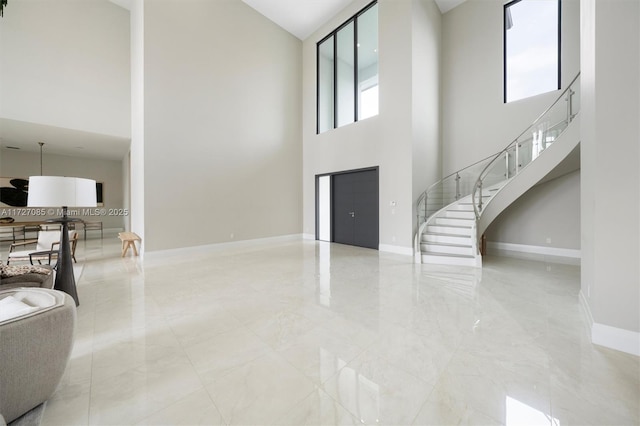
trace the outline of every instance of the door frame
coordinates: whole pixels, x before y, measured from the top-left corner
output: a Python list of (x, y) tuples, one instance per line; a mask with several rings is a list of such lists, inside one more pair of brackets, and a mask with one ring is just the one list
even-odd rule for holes
[[(379, 170), (379, 166), (368, 167), (318, 174), (315, 175), (315, 240), (319, 240), (320, 232), (320, 186), (319, 181), (321, 177), (330, 177), (329, 194), (331, 201), (333, 197), (332, 191), (333, 183), (333, 176), (337, 175), (371, 171), (376, 171), (378, 178), (378, 197), (377, 201), (378, 209), (378, 215), (380, 211), (380, 203), (379, 178), (380, 174)], [(330, 226), (329, 233), (331, 237), (331, 242), (333, 242), (333, 230), (330, 219)], [(333, 215), (333, 204), (329, 213), (331, 218)], [(379, 226), (379, 218), (378, 220), (378, 228)]]

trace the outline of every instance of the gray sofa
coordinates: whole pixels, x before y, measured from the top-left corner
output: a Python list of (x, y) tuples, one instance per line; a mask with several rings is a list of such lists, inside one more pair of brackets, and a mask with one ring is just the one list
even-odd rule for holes
[[(9, 266), (1, 265), (0, 268), (0, 290), (4, 290), (22, 287), (30, 287), (53, 288), (54, 284), (54, 274), (52, 268), (47, 265), (38, 265), (34, 267), (30, 265)], [(13, 276), (7, 276), (4, 271), (13, 270), (19, 270), (21, 269), (26, 272)], [(37, 270), (41, 272), (48, 271), (48, 274), (30, 272), (33, 270)]]
[(0, 421), (12, 422), (39, 406), (53, 395), (63, 376), (72, 350), (76, 319), (76, 308), (74, 300), (64, 292), (43, 288), (17, 288), (0, 291), (0, 363)]

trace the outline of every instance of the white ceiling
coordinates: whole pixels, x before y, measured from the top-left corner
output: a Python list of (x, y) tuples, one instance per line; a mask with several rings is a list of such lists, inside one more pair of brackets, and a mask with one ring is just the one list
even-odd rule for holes
[(315, 31), (323, 24), (352, 2), (354, 0), (242, 0), (247, 4), (269, 19), (277, 24), (298, 38), (304, 40)]
[[(125, 156), (129, 148), (129, 139), (122, 138), (8, 119), (0, 118), (0, 146), (3, 150), (10, 146), (29, 152), (39, 152), (39, 141), (45, 142), (44, 153), (83, 157), (96, 157), (119, 160)], [(354, 0), (241, 0), (298, 38), (304, 40), (339, 12), (350, 4)], [(443, 14), (467, 0), (435, 0)], [(109, 0), (113, 3), (130, 10), (132, 0)]]
[(15, 147), (27, 152), (39, 152), (40, 148), (37, 142), (44, 142), (43, 150), (44, 154), (54, 154), (79, 157), (95, 157), (107, 159), (120, 160), (128, 153), (130, 139), (45, 125), (8, 119), (0, 118), (0, 145), (3, 150)]
[(463, 3), (467, 0), (435, 0), (436, 3), (443, 14)]
[[(354, 0), (241, 0), (275, 23), (301, 40), (305, 40), (322, 25), (351, 3)], [(445, 13), (467, 0), (435, 0), (441, 12)]]

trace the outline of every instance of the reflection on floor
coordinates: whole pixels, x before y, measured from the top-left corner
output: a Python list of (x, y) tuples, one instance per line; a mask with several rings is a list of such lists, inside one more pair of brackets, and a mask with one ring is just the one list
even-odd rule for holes
[(579, 305), (579, 267), (503, 258), (485, 258), (483, 270), (412, 264), (410, 259), (359, 248), (308, 241), (279, 242), (246, 249), (237, 248), (179, 255), (121, 259), (118, 239), (105, 237), (105, 241), (89, 239), (84, 247), (85, 266), (78, 284), (80, 301), (75, 346), (63, 383), (46, 408), (43, 425), (99, 424), (325, 424), (640, 424), (639, 358), (591, 345)]

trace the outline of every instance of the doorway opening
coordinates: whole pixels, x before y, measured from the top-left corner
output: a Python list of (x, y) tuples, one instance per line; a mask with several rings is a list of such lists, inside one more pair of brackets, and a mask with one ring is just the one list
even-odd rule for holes
[(378, 249), (379, 241), (379, 167), (370, 168), (316, 175), (316, 239), (320, 240), (369, 248)]

